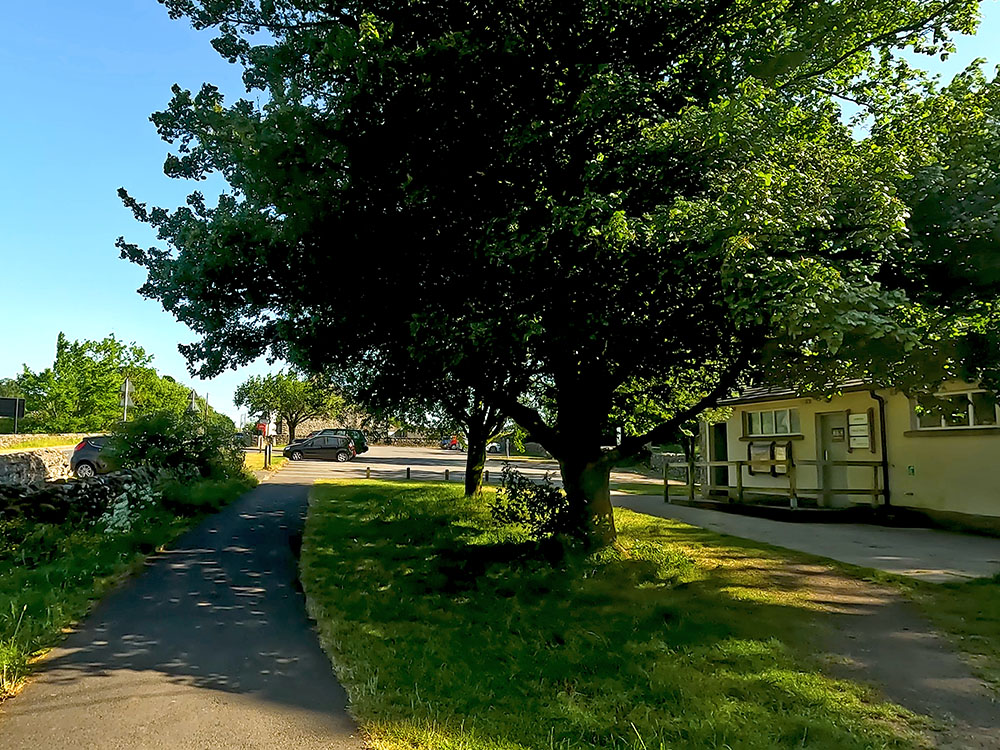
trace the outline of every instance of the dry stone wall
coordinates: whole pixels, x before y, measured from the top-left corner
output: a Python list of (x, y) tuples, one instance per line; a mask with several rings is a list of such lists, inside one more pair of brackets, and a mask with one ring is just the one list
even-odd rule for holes
[(33, 449), (24, 451), (0, 454), (0, 484), (28, 484), (55, 480), (70, 476), (70, 459), (68, 451), (52, 449)]

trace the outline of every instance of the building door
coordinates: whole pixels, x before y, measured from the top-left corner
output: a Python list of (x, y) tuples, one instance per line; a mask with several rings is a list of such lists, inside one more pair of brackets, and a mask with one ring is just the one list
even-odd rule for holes
[(829, 507), (841, 507), (849, 504), (851, 498), (847, 495), (834, 493), (830, 490), (847, 488), (847, 466), (839, 466), (829, 463), (835, 461), (846, 461), (848, 457), (848, 442), (847, 417), (845, 411), (818, 415), (819, 449), (818, 461), (821, 495), (821, 505)]
[[(727, 427), (726, 423), (720, 423), (712, 426), (711, 433), (711, 461), (728, 461), (728, 448)], [(712, 485), (718, 487), (729, 487), (729, 466), (721, 466), (712, 468)]]

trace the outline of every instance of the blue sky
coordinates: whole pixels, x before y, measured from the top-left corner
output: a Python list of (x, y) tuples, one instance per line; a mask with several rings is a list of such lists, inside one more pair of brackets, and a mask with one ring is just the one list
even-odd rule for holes
[[(272, 369), (262, 362), (204, 383), (187, 377), (186, 366), (176, 347), (194, 337), (155, 302), (144, 300), (135, 291), (144, 280), (143, 270), (119, 259), (114, 243), (119, 234), (141, 244), (154, 244), (152, 233), (134, 221), (115, 193), (123, 185), (138, 199), (155, 205), (178, 206), (194, 185), (167, 179), (160, 170), (168, 147), (160, 141), (147, 117), (167, 103), (173, 82), (194, 90), (207, 80), (232, 97), (245, 95), (238, 68), (223, 61), (210, 46), (211, 33), (195, 33), (185, 20), (173, 21), (155, 0), (34, 0), (5, 6), (0, 55), (0, 90), (5, 96), (0, 115), (0, 377), (14, 376), (25, 363), (34, 370), (50, 366), (59, 331), (77, 339), (97, 339), (113, 332), (119, 339), (137, 342), (154, 355), (156, 368), (192, 385), (218, 409), (237, 417), (231, 394), (247, 376)], [(990, 0), (982, 6), (984, 19), (978, 37), (961, 39), (960, 52), (945, 63), (929, 61), (928, 68), (950, 76), (976, 57), (987, 57), (990, 71), (1000, 62), (1000, 2)], [(220, 183), (198, 185), (208, 195), (219, 192)]]

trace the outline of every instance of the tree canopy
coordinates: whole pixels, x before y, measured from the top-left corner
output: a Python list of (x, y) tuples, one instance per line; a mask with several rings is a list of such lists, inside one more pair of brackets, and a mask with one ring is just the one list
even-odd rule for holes
[(293, 371), (251, 377), (237, 388), (234, 398), (235, 405), (247, 408), (253, 415), (277, 417), (288, 425), (290, 443), (296, 440), (296, 429), (304, 420), (334, 416), (344, 408), (344, 400), (329, 383), (315, 377), (303, 377)]
[[(993, 373), (998, 276), (976, 270), (997, 261), (997, 84), (971, 71), (943, 88), (910, 65), (908, 54), (948, 54), (953, 33), (975, 31), (979, 4), (973, 0), (866, 0), (833, 4), (715, 0), (586, 2), (358, 1), (330, 11), (305, 0), (163, 0), (172, 14), (218, 30), (216, 49), (244, 67), (247, 88), (266, 92), (265, 102), (227, 102), (211, 84), (194, 94), (176, 87), (168, 108), (151, 117), (162, 137), (176, 146), (164, 164), (167, 175), (194, 180), (219, 171), (232, 187), (213, 206), (197, 191), (177, 210), (150, 209), (121, 190), (137, 218), (156, 227), (165, 246), (143, 249), (120, 239), (121, 254), (149, 270), (143, 293), (158, 299), (200, 336), (183, 352), (206, 375), (269, 352), (315, 370), (417, 359), (467, 384), (475, 382), (487, 361), (501, 362), (504, 377), (489, 398), (561, 461), (566, 492), (607, 538), (613, 531), (607, 479), (611, 464), (652, 439), (667, 438), (743, 380), (774, 377), (807, 390), (828, 387), (846, 374), (895, 385), (926, 383), (961, 370)], [(659, 417), (609, 451), (601, 449), (611, 414), (638, 409)], [(847, 122), (841, 103), (860, 109), (858, 122)]]
[[(123, 414), (120, 389), (127, 377), (131, 383), (131, 398), (130, 415), (137, 416), (164, 412), (181, 413), (190, 407), (190, 390), (168, 376), (160, 376), (152, 366), (153, 357), (135, 343), (125, 343), (110, 335), (101, 340), (71, 341), (61, 332), (57, 338), (55, 359), (51, 367), (35, 372), (26, 366), (18, 377), (12, 381), (13, 390), (25, 398), (26, 416), (21, 425), (25, 431), (59, 433), (108, 431), (121, 421)], [(223, 420), (232, 432), (231, 422), (225, 416), (209, 410), (212, 420)], [(199, 397), (195, 402), (202, 414), (207, 404)]]

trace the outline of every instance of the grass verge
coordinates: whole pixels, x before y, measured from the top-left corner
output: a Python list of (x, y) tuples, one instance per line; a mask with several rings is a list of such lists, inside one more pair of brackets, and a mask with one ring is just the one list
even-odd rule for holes
[(0, 449), (0, 453), (7, 453), (38, 448), (61, 447), (75, 445), (79, 442), (79, 439), (68, 439), (64, 437), (54, 437), (34, 438), (30, 435), (25, 435), (24, 440), (4, 447)]
[[(264, 469), (264, 453), (260, 453), (246, 452), (244, 461), (247, 471), (259, 471)], [(271, 469), (276, 470), (282, 465), (287, 462), (288, 459), (278, 453), (272, 452)]]
[(0, 700), (15, 693), (29, 672), (32, 660), (60, 640), (68, 627), (83, 617), (94, 603), (121, 581), (139, 569), (145, 556), (166, 545), (211, 512), (236, 498), (252, 486), (251, 478), (220, 481), (206, 480), (185, 486), (183, 502), (187, 504), (184, 515), (176, 515), (159, 506), (143, 510), (128, 532), (110, 533), (98, 524), (84, 528), (70, 524), (33, 524), (28, 529), (15, 521), (0, 519)]
[(809, 649), (822, 615), (801, 591), (776, 585), (771, 576), (788, 557), (679, 523), (618, 510), (619, 545), (589, 555), (552, 543), (531, 543), (517, 528), (497, 528), (483, 503), (462, 498), (460, 489), (445, 484), (356, 481), (316, 486), (306, 528), (302, 558), (302, 580), (324, 644), (351, 698), (352, 708), (374, 750), (519, 750), (532, 748), (660, 750), (666, 748), (889, 748), (918, 746), (917, 719), (896, 707), (877, 701), (865, 688), (824, 676)]

